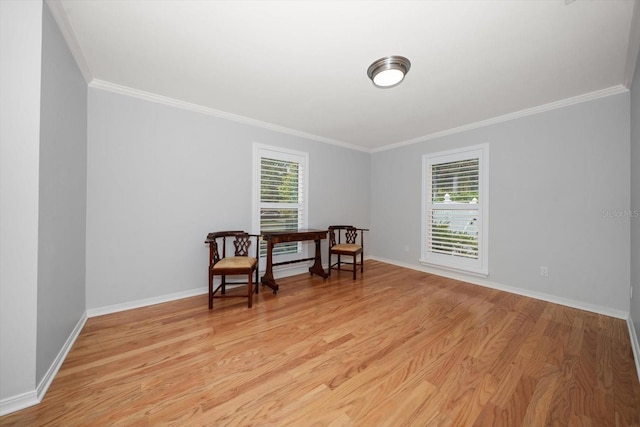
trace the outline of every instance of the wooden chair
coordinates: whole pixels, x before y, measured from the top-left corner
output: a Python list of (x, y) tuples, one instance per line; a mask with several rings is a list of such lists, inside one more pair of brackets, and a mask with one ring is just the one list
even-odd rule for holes
[[(243, 231), (221, 231), (208, 234), (205, 243), (209, 243), (209, 309), (213, 309), (213, 298), (238, 297), (248, 297), (248, 307), (251, 308), (253, 303), (253, 294), (258, 293), (259, 245), (260, 235), (249, 234)], [(241, 285), (246, 284), (246, 293), (226, 295), (226, 285)], [(232, 282), (227, 281), (227, 275), (246, 275), (248, 280), (240, 282), (236, 281)], [(227, 256), (227, 238), (233, 238), (234, 256)], [(214, 290), (213, 284), (215, 275), (221, 276), (221, 282)], [(249, 255), (251, 245), (255, 240), (255, 257)], [(255, 282), (251, 279), (255, 271)], [(220, 295), (215, 294), (220, 290)]]
[[(360, 272), (363, 273), (363, 264), (364, 232), (370, 230), (347, 225), (333, 225), (328, 227), (329, 233), (329, 249), (328, 251), (329, 269), (328, 273), (330, 277), (332, 270), (339, 270), (352, 271), (354, 281), (356, 278), (356, 268), (360, 265)], [(342, 256), (348, 256), (353, 257), (353, 262), (343, 262), (341, 259)], [(341, 268), (341, 264), (352, 265), (352, 269)], [(332, 255), (337, 255), (337, 262), (332, 264)], [(358, 231), (360, 234), (360, 240), (359, 245), (357, 242)], [(360, 255), (360, 263), (357, 262), (357, 255)]]

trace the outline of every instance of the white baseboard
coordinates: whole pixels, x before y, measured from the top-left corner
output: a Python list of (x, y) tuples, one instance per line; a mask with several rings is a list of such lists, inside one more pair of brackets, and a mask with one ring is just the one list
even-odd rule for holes
[(630, 339), (634, 357), (636, 369), (637, 376), (640, 382), (640, 345), (636, 331), (634, 325), (633, 320), (630, 315), (627, 319), (627, 323), (629, 331)]
[(23, 409), (33, 406), (41, 402), (40, 401), (37, 396), (37, 392), (34, 390), (28, 392), (6, 398), (0, 401), (0, 416), (2, 416)]
[[(148, 298), (117, 304), (102, 307), (87, 309), (87, 317), (89, 318), (123, 311), (167, 302), (199, 295), (207, 294), (208, 290), (206, 286), (200, 288)], [(308, 265), (302, 263), (298, 266), (290, 266), (274, 268), (274, 276), (276, 279), (304, 273), (308, 273)], [(262, 270), (259, 273), (260, 277), (263, 273)]]
[(79, 320), (63, 346), (55, 359), (38, 385), (35, 390), (7, 398), (0, 401), (0, 416), (8, 414), (40, 403), (79, 335), (82, 330), (87, 319), (86, 313), (84, 313)]
[(172, 301), (199, 295), (206, 294), (209, 290), (205, 287), (190, 290), (148, 298), (117, 304), (96, 308), (88, 309), (87, 314), (88, 318), (124, 311)]
[(402, 267), (450, 278), (473, 284), (545, 301), (579, 309), (625, 320), (629, 318), (629, 312), (591, 304), (584, 302), (544, 293), (527, 290), (507, 285), (497, 283), (474, 276), (470, 276), (453, 272), (420, 265), (414, 265), (383, 258), (372, 256), (371, 259)]
[[(117, 304), (102, 307), (87, 309), (87, 317), (89, 318), (147, 306), (163, 303), (194, 296), (206, 294), (208, 291), (207, 286), (186, 291), (164, 295)], [(312, 265), (312, 261), (295, 265), (290, 265), (275, 267), (273, 270), (274, 278), (278, 279), (295, 275), (308, 273), (308, 269)], [(264, 268), (258, 271), (260, 278), (264, 273)], [(326, 263), (322, 265), (325, 270), (329, 267)], [(364, 260), (371, 259), (369, 256), (365, 256)]]
[(70, 335), (58, 354), (56, 358), (49, 368), (38, 386), (36, 391), (38, 400), (39, 403), (44, 396), (75, 342), (83, 328), (87, 319), (87, 315), (85, 311), (77, 323)]

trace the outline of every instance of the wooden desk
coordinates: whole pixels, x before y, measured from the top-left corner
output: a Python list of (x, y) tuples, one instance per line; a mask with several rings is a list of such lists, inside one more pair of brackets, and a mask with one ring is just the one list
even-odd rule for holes
[[(316, 262), (308, 269), (311, 275), (316, 274), (325, 279), (328, 277), (322, 266), (320, 244), (321, 240), (327, 237), (328, 230), (302, 229), (295, 231), (274, 231), (262, 233), (263, 238), (267, 243), (266, 269), (261, 283), (272, 289), (276, 293), (279, 289), (279, 285), (277, 284), (273, 275), (273, 266), (314, 260)], [(300, 259), (276, 263), (273, 263), (273, 248), (276, 244), (288, 242), (310, 241), (315, 240), (315, 256), (311, 258)]]

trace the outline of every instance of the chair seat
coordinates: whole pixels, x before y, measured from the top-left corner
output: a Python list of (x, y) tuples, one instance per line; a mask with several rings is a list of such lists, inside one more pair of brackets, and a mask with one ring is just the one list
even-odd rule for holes
[(214, 265), (212, 269), (214, 272), (222, 270), (225, 270), (226, 274), (233, 274), (233, 272), (237, 272), (241, 273), (253, 270), (253, 269), (257, 262), (256, 258), (245, 256), (235, 256), (231, 257), (227, 257), (220, 260)]
[(331, 252), (337, 254), (347, 254), (347, 255), (360, 253), (362, 250), (362, 246), (357, 244), (349, 244), (343, 243), (345, 244), (336, 244), (330, 248)]

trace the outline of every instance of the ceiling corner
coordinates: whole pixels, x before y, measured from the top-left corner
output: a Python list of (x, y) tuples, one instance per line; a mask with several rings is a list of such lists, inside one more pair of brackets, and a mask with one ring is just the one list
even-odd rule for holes
[(626, 88), (630, 90), (633, 79), (634, 73), (636, 70), (636, 65), (640, 48), (640, 0), (634, 0), (633, 10), (629, 35), (629, 40), (628, 44), (624, 79), (623, 83)]
[(63, 36), (71, 53), (75, 60), (87, 84), (88, 84), (94, 79), (88, 65), (85, 57), (76, 38), (60, 0), (45, 0), (45, 2), (48, 6), (57, 24), (59, 29)]

